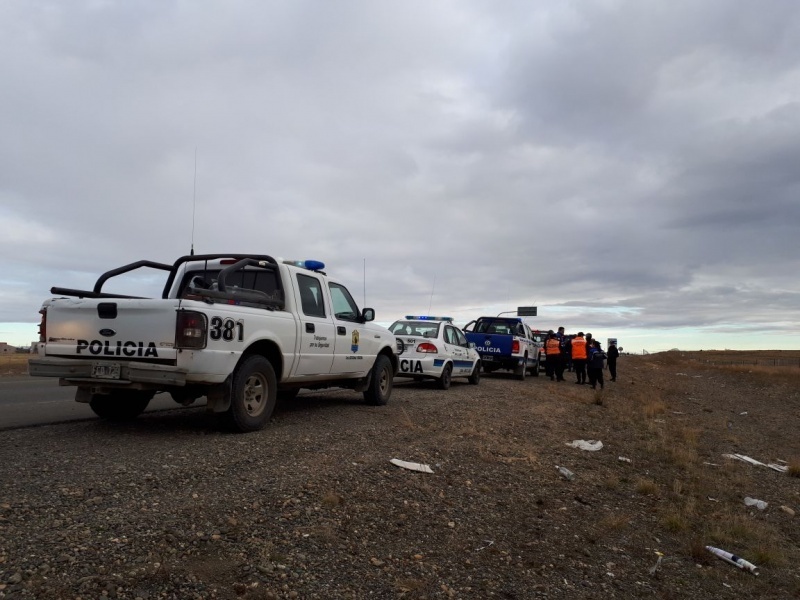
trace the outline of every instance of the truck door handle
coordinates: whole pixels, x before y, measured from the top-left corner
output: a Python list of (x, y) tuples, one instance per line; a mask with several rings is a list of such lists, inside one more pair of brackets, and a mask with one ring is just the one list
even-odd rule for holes
[(308, 333), (314, 333), (315, 331), (315, 327), (313, 323), (306, 323), (305, 326), (305, 331)]
[(340, 335), (346, 335), (346, 328), (343, 326), (337, 326), (337, 334)]

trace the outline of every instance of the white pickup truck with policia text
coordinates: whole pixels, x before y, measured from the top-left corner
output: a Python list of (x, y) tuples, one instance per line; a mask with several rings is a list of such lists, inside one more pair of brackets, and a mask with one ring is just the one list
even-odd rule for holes
[[(396, 337), (385, 328), (370, 322), (376, 317), (372, 308), (359, 309), (346, 287), (326, 275), (319, 261), (284, 261), (264, 255), (213, 254), (183, 256), (171, 265), (142, 260), (102, 274), (91, 291), (53, 288), (54, 297), (43, 304), (37, 353), (29, 362), (29, 373), (34, 376), (58, 377), (61, 384), (77, 386), (76, 401), (88, 403), (97, 415), (114, 421), (134, 418), (143, 411), (156, 392), (169, 392), (175, 401), (186, 406), (205, 395), (208, 409), (221, 415), (234, 430), (251, 431), (262, 428), (270, 418), (278, 396), (293, 397), (300, 388), (347, 387), (363, 393), (368, 404), (381, 405), (388, 403), (398, 365)], [(161, 298), (132, 297), (102, 291), (108, 280), (143, 267), (163, 270), (167, 275)]]

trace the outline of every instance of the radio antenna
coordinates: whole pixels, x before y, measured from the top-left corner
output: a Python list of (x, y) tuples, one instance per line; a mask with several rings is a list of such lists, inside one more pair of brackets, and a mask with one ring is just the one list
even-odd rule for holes
[(193, 194), (193, 200), (192, 223), (191, 238), (190, 255), (194, 255), (194, 250), (193, 246), (195, 227), (196, 198), (196, 185), (197, 163), (197, 146), (195, 147), (194, 164), (194, 171)]
[(364, 295), (363, 301), (364, 303), (362, 307), (366, 307), (366, 260), (364, 257), (363, 262), (363, 297)]
[(428, 313), (430, 314), (431, 310), (433, 295), (434, 297), (435, 285), (436, 277), (434, 273), (433, 283), (430, 300)]

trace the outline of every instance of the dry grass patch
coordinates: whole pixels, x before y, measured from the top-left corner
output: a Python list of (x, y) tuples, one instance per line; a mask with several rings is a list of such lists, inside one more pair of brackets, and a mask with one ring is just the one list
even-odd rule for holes
[(686, 516), (678, 512), (670, 512), (662, 517), (661, 522), (662, 526), (668, 531), (675, 533), (688, 530), (690, 526), (690, 522), (686, 517)]
[(31, 356), (30, 354), (13, 353), (15, 354), (4, 354), (0, 355), (0, 376), (24, 375), (28, 373), (28, 361)]
[(787, 475), (791, 477), (800, 477), (800, 458), (793, 458), (788, 462), (787, 467)]
[(636, 481), (635, 487), (635, 491), (640, 494), (645, 495), (657, 495), (659, 490), (657, 483), (650, 479), (645, 478), (641, 478)]
[(664, 414), (666, 410), (666, 404), (662, 400), (658, 399), (649, 400), (642, 405), (642, 411), (646, 419), (651, 419), (657, 416)]

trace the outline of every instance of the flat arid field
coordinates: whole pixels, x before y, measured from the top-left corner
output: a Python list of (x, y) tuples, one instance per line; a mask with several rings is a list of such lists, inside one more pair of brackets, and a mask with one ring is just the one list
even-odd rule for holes
[[(124, 426), (93, 420), (0, 431), (0, 598), (220, 598), (467, 598), (800, 598), (800, 367), (741, 363), (777, 353), (676, 352), (620, 357), (618, 380), (599, 393), (575, 384), (571, 373), (560, 384), (541, 377), (518, 381), (505, 376), (484, 376), (478, 386), (457, 382), (445, 392), (425, 383), (399, 383), (386, 407), (368, 407), (352, 391), (308, 392), (278, 409), (269, 427), (258, 433), (239, 435), (222, 432), (202, 409), (149, 413)], [(710, 554), (706, 545), (728, 551), (757, 566), (758, 576)], [(428, 464), (434, 473), (421, 473), (393, 466), (392, 458)], [(602, 449), (589, 451), (567, 445), (575, 440), (602, 441)], [(571, 481), (559, 475), (557, 464), (575, 473)], [(800, 352), (776, 354), (798, 361)]]

